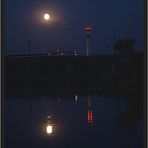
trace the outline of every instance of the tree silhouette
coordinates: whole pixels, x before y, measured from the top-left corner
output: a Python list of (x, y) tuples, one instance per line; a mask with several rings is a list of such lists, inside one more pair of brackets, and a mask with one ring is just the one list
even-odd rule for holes
[(126, 38), (124, 39), (120, 39), (116, 41), (113, 45), (113, 46), (115, 53), (116, 53), (123, 56), (128, 56), (135, 53), (134, 44), (137, 42), (133, 39)]

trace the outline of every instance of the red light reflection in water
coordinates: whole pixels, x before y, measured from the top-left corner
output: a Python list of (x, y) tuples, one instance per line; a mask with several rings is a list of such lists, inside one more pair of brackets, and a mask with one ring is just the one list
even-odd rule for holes
[(89, 124), (93, 122), (93, 118), (92, 105), (92, 101), (90, 95), (88, 98), (88, 110), (87, 117), (87, 121)]
[(92, 110), (88, 110), (88, 123), (92, 123), (93, 119), (93, 117)]

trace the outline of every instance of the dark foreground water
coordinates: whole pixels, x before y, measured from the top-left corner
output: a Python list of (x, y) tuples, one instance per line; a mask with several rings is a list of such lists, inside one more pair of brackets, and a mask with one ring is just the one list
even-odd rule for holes
[[(96, 148), (142, 148), (144, 145), (144, 125), (143, 119), (134, 117), (134, 113), (130, 113), (128, 110), (128, 106), (126, 100), (121, 98), (110, 97), (89, 95), (82, 96), (77, 94), (71, 97), (53, 98), (44, 97), (36, 98), (22, 98), (10, 97), (5, 99), (5, 138), (4, 140), (5, 144), (5, 148), (47, 148)], [(47, 135), (46, 130), (47, 125), (52, 126), (52, 133)], [(50, 119), (46, 118), (50, 117)]]

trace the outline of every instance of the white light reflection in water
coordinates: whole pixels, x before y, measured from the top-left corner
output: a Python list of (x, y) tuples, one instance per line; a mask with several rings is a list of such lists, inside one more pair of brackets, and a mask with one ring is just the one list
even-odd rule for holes
[(46, 133), (50, 135), (51, 133), (52, 135), (53, 129), (52, 125), (48, 124), (46, 128)]
[(49, 136), (50, 135), (53, 133), (53, 125), (51, 124), (52, 122), (51, 117), (53, 116), (47, 116), (47, 119), (46, 132)]
[(79, 101), (78, 100), (78, 95), (76, 93), (75, 98), (75, 102)]

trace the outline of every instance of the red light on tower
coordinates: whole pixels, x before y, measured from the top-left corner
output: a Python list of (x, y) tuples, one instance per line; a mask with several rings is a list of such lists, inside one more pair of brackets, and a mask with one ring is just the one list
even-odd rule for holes
[(85, 28), (86, 33), (87, 32), (91, 32), (92, 29), (90, 25), (87, 25)]

